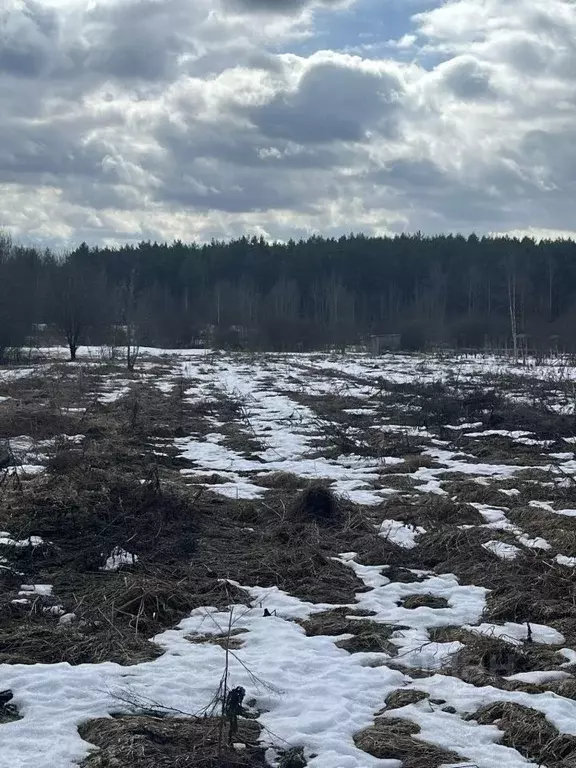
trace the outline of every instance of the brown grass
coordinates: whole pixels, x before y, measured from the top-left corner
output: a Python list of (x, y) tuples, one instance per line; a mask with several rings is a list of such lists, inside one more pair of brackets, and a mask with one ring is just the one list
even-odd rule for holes
[(430, 638), (436, 642), (449, 642), (460, 641), (465, 646), (453, 656), (443, 672), (453, 674), (466, 682), (479, 687), (490, 685), (508, 690), (525, 690), (538, 693), (538, 686), (517, 681), (509, 681), (501, 679), (519, 673), (558, 669), (565, 659), (559, 655), (556, 648), (536, 643), (526, 643), (515, 645), (501, 638), (477, 634), (458, 628), (449, 627), (430, 630)]
[(415, 594), (404, 598), (401, 604), (404, 608), (411, 609), (415, 609), (421, 607), (427, 607), (435, 609), (450, 607), (448, 601), (444, 598), (432, 595), (424, 594)]
[(238, 732), (234, 738), (237, 743), (246, 745), (244, 749), (239, 750), (220, 742), (220, 722), (218, 718), (163, 718), (139, 715), (97, 719), (78, 727), (81, 738), (100, 748), (82, 761), (81, 768), (168, 768), (264, 768), (267, 764), (264, 757), (264, 748), (258, 746), (260, 727), (254, 721), (240, 720)]
[(297, 495), (289, 509), (289, 518), (294, 521), (306, 522), (313, 521), (319, 524), (336, 524), (341, 521), (342, 517), (338, 502), (333, 492), (323, 484), (316, 482), (310, 484)]
[(405, 720), (383, 717), (376, 719), (375, 724), (353, 737), (357, 747), (379, 759), (392, 759), (401, 761), (403, 768), (438, 768), (444, 764), (462, 762), (461, 756), (415, 738), (420, 731), (419, 726)]
[(543, 714), (519, 704), (498, 702), (482, 708), (468, 718), (482, 724), (496, 724), (504, 734), (501, 743), (516, 750), (529, 759), (552, 768), (568, 768), (576, 763), (576, 737), (560, 733), (553, 724), (549, 722)]
[(553, 547), (555, 551), (570, 556), (576, 556), (576, 518), (558, 515), (539, 509), (531, 507), (516, 507), (508, 512), (508, 518), (525, 532), (534, 537), (541, 536)]
[(304, 629), (307, 636), (337, 636), (343, 634), (353, 634), (359, 630), (359, 619), (363, 619), (373, 614), (367, 611), (356, 610), (346, 607), (341, 607), (330, 610), (312, 614), (309, 618), (298, 622)]
[(245, 644), (242, 635), (249, 631), (242, 628), (231, 629), (227, 634), (203, 635), (187, 635), (185, 638), (194, 644), (208, 644), (217, 645), (224, 649), (236, 650), (241, 648)]
[(416, 703), (429, 697), (429, 694), (415, 689), (405, 688), (407, 689), (397, 689), (388, 695), (385, 700), (385, 707), (387, 711), (400, 708), (408, 705)]
[(346, 634), (354, 635), (353, 637), (337, 641), (336, 645), (352, 653), (365, 652), (384, 652), (390, 655), (395, 655), (398, 648), (388, 641), (397, 626), (381, 624), (368, 619), (369, 612), (358, 611), (348, 608), (339, 608), (331, 610), (311, 615), (307, 620), (299, 622), (306, 632), (307, 636), (336, 636)]
[(435, 494), (421, 494), (415, 497), (393, 497), (385, 502), (383, 507), (386, 517), (393, 519), (398, 519), (404, 522), (429, 528), (435, 528), (439, 526), (456, 525), (476, 525), (485, 522), (479, 512), (472, 506), (454, 501), (448, 497)]
[(130, 665), (152, 660), (162, 654), (157, 646), (117, 627), (91, 625), (87, 625), (81, 629), (22, 622), (17, 625), (0, 629), (0, 663), (17, 664), (55, 663), (66, 662), (73, 665), (109, 661), (124, 665)]
[(307, 483), (304, 479), (291, 472), (277, 471), (264, 474), (259, 474), (254, 478), (258, 485), (268, 488), (277, 489), (282, 489), (292, 491), (301, 489)]

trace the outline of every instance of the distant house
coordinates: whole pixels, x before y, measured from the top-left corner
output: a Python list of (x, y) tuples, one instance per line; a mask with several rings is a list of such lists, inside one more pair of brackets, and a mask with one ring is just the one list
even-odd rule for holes
[(370, 346), (372, 354), (379, 355), (386, 351), (397, 350), (401, 347), (401, 334), (397, 333), (392, 334), (386, 334), (372, 335), (370, 338)]

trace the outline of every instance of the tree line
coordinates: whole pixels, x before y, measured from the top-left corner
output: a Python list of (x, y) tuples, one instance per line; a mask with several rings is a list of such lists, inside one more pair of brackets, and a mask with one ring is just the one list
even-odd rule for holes
[(89, 247), (85, 242), (63, 256), (13, 243), (8, 236), (0, 236), (0, 357), (5, 358), (40, 334), (68, 343), (72, 359), (83, 343), (187, 347), (203, 344), (231, 348), (294, 351), (358, 344), (375, 334), (400, 334), (402, 348), (416, 350), (432, 345), (472, 348), (499, 347), (576, 350), (573, 328), (576, 317), (576, 243), (570, 240), (552, 241), (451, 235), (430, 237), (420, 234), (373, 238), (358, 233), (334, 239), (316, 236), (300, 241), (271, 242), (255, 237), (201, 244), (144, 242), (116, 247)]

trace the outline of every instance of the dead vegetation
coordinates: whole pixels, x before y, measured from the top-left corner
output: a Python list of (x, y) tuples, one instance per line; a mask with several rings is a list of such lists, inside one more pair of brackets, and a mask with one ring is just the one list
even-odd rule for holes
[(458, 525), (479, 525), (485, 521), (477, 510), (469, 504), (458, 502), (447, 496), (436, 494), (421, 494), (419, 495), (407, 495), (392, 497), (384, 503), (383, 508), (386, 518), (397, 519), (409, 524), (421, 526), (425, 528), (435, 528), (439, 526)]
[[(224, 608), (232, 602), (247, 602), (247, 596), (226, 583), (227, 578), (252, 585), (277, 586), (306, 600), (350, 603), (363, 586), (351, 570), (332, 558), (351, 542), (374, 536), (356, 508), (338, 503), (329, 488), (311, 485), (299, 495), (284, 482), (271, 491), (265, 502), (237, 502), (184, 486), (174, 472), (178, 469), (158, 456), (149, 435), (173, 433), (182, 414), (177, 394), (166, 397), (142, 384), (110, 405), (95, 408), (86, 419), (82, 446), (57, 446), (49, 459), (49, 471), (27, 483), (5, 486), (0, 526), (19, 539), (42, 537), (43, 545), (3, 549), (13, 568), (23, 574), (22, 580), (53, 585), (58, 604), (75, 617), (72, 626), (59, 627), (57, 615), (16, 607), (10, 602), (17, 594), (9, 591), (0, 601), (0, 613), (7, 620), (1, 631), (6, 659), (21, 662), (66, 660), (73, 663), (111, 659), (126, 664), (157, 656), (158, 650), (146, 640), (176, 623), (194, 608), (209, 604)], [(131, 554), (132, 560), (117, 572), (102, 572), (108, 556), (118, 548)]]
[(332, 491), (323, 485), (318, 483), (311, 484), (296, 497), (289, 510), (289, 519), (298, 522), (314, 521), (319, 524), (336, 524), (342, 518), (338, 503)]
[(527, 758), (541, 765), (545, 765), (549, 768), (569, 768), (576, 763), (576, 737), (566, 734), (560, 734), (554, 725), (541, 713), (527, 707), (514, 703), (497, 702), (482, 708), (467, 718), (484, 725), (495, 724), (503, 733), (501, 744), (515, 749)]
[(494, 537), (494, 531), (489, 531), (485, 529), (473, 528), (463, 530), (449, 525), (445, 525), (428, 531), (419, 537), (419, 544), (414, 556), (417, 561), (419, 567), (434, 570), (439, 573), (454, 573), (466, 583), (474, 583), (473, 579), (486, 568), (486, 564), (493, 564), (496, 557), (481, 546)]
[(258, 744), (260, 727), (255, 721), (240, 719), (238, 732), (235, 736), (235, 745), (228, 745), (222, 738), (220, 718), (211, 717), (195, 718), (177, 718), (136, 715), (97, 719), (79, 726), (80, 737), (99, 748), (81, 762), (82, 768), (200, 768), (258, 768), (267, 766), (264, 755), (265, 749)]
[(437, 596), (425, 594), (415, 594), (407, 597), (402, 600), (401, 604), (404, 608), (411, 609), (416, 609), (422, 607), (426, 607), (434, 609), (449, 608), (449, 602), (444, 598)]
[(414, 689), (407, 688), (405, 689), (399, 689), (394, 691), (387, 696), (385, 702), (385, 709), (389, 711), (395, 709), (401, 708), (418, 702), (428, 698), (428, 694), (424, 692)]
[(85, 624), (81, 628), (61, 627), (54, 624), (41, 624), (20, 622), (10, 627), (3, 627), (0, 631), (0, 663), (19, 664), (34, 664), (38, 663), (51, 664), (66, 662), (73, 665), (109, 661), (125, 665), (131, 665), (157, 658), (162, 652), (157, 646), (119, 628), (93, 624)]
[(507, 690), (516, 690), (539, 691), (538, 685), (512, 680), (502, 679), (521, 673), (540, 671), (558, 670), (566, 660), (558, 652), (558, 648), (537, 643), (527, 642), (520, 644), (499, 637), (478, 634), (459, 628), (448, 627), (431, 630), (430, 635), (434, 642), (453, 642), (458, 641), (465, 646), (454, 655), (444, 669), (444, 673), (454, 675), (468, 683), (479, 687), (490, 685)]
[(304, 621), (299, 622), (308, 636), (330, 636), (349, 635), (353, 636), (336, 641), (336, 645), (351, 653), (370, 652), (385, 653), (390, 656), (396, 655), (398, 649), (389, 640), (393, 633), (403, 627), (384, 624), (370, 620), (370, 613), (344, 607), (314, 614)]
[(0, 691), (0, 725), (21, 719), (21, 716), (17, 707), (17, 706), (12, 703), (13, 698), (13, 694), (12, 690), (8, 689), (6, 690)]
[(256, 475), (255, 479), (258, 484), (266, 488), (293, 491), (302, 489), (307, 481), (293, 473), (280, 471), (276, 471), (268, 473)]
[(307, 636), (338, 636), (344, 634), (354, 634), (361, 630), (361, 620), (371, 615), (370, 612), (355, 610), (348, 607), (343, 607), (312, 614), (308, 619), (299, 622), (304, 629)]
[(558, 552), (570, 557), (576, 556), (576, 518), (554, 514), (544, 510), (531, 507), (516, 507), (508, 512), (508, 519), (529, 535), (535, 537), (541, 537), (549, 543), (554, 552)]
[[(53, 381), (16, 380), (0, 412), (0, 437), (28, 435), (36, 440), (53, 439), (45, 476), (3, 485), (0, 527), (19, 539), (41, 536), (43, 545), (1, 548), (11, 568), (0, 572), (3, 594), (0, 600), (0, 663), (115, 662), (128, 665), (151, 659), (163, 652), (149, 640), (187, 615), (195, 607), (249, 602), (248, 595), (228, 582), (278, 587), (303, 600), (353, 605), (356, 594), (367, 589), (350, 568), (334, 559), (340, 552), (358, 551), (358, 563), (380, 566), (391, 581), (407, 583), (423, 580), (414, 570), (456, 574), (461, 583), (488, 587), (486, 621), (548, 624), (565, 634), (567, 646), (576, 642), (576, 600), (574, 571), (553, 561), (555, 552), (576, 556), (573, 519), (556, 517), (526, 505), (534, 498), (576, 504), (576, 482), (557, 473), (544, 452), (566, 449), (558, 438), (576, 433), (575, 419), (554, 413), (543, 389), (532, 408), (510, 401), (498, 381), (489, 392), (463, 383), (392, 385), (370, 397), (375, 416), (343, 413), (360, 402), (345, 394), (306, 401), (317, 410), (323, 458), (347, 453), (374, 459), (400, 457), (403, 463), (382, 465), (378, 483), (401, 491), (377, 507), (361, 509), (336, 497), (326, 482), (308, 483), (293, 473), (264, 471), (253, 479), (268, 490), (263, 500), (237, 501), (213, 494), (209, 488), (227, 480), (215, 471), (183, 479), (178, 472), (192, 465), (177, 455), (174, 439), (206, 436), (218, 421), (227, 446), (252, 459), (261, 449), (239, 399), (219, 395), (191, 404), (186, 396), (193, 383), (181, 379), (168, 394), (155, 388), (152, 378), (128, 376), (128, 393), (112, 402), (99, 402), (105, 382), (93, 369), (70, 376), (64, 367)], [(84, 768), (201, 766), (206, 768), (265, 765), (256, 727), (243, 721), (238, 739), (247, 748), (223, 749), (216, 721), (135, 716), (95, 721), (80, 728), (81, 736), (101, 748), (84, 761)], [(503, 678), (522, 672), (558, 669), (565, 661), (555, 647), (529, 643), (518, 645), (452, 628), (431, 631), (431, 641), (464, 643), (445, 671), (475, 685), (538, 693), (545, 690), (576, 699), (576, 682), (566, 678), (539, 685)], [(552, 768), (566, 768), (575, 762), (574, 747), (537, 713), (495, 704), (473, 715), (479, 722), (496, 723), (519, 752)], [(419, 740), (417, 725), (384, 717), (356, 737), (358, 747), (379, 758), (401, 760), (405, 768), (431, 768), (464, 759)], [(399, 650), (389, 639), (400, 627), (373, 622), (367, 614), (346, 607), (315, 614), (301, 624), (308, 636), (348, 636), (335, 642), (350, 653), (379, 653), (393, 658)], [(438, 465), (424, 450), (431, 440), (413, 427), (426, 427), (459, 451), (485, 463), (526, 465), (513, 479), (491, 479), (482, 484), (459, 472), (443, 474), (444, 495), (416, 493), (414, 473)], [(544, 536), (554, 548), (549, 553), (523, 550), (515, 561), (501, 561), (482, 545), (495, 538), (520, 546), (512, 533), (479, 528), (486, 520), (469, 502), (509, 507), (508, 518), (531, 536)], [(471, 439), (445, 426), (477, 421), (484, 428), (527, 430), (551, 446), (520, 446), (507, 438)], [(412, 551), (377, 536), (376, 527), (384, 518), (427, 529)], [(54, 600), (35, 599), (26, 605), (12, 603), (23, 581), (54, 584)], [(448, 601), (433, 595), (413, 594), (401, 600), (406, 609), (448, 609)], [(227, 635), (189, 635), (188, 641), (241, 649), (242, 630)], [(400, 689), (386, 699), (386, 709), (400, 708), (427, 698), (422, 692)], [(135, 555), (117, 571), (101, 570), (116, 547)], [(287, 750), (281, 766), (304, 765), (301, 751)], [(64, 626), (48, 609), (58, 605), (75, 618)], [(376, 418), (407, 428), (372, 430)], [(78, 444), (61, 436), (86, 435)]]
[(398, 627), (386, 625), (371, 621), (359, 621), (353, 637), (337, 641), (335, 645), (351, 653), (384, 653), (390, 656), (396, 655), (398, 648), (388, 640)]
[(497, 569), (487, 581), (492, 590), (488, 595), (486, 616), (488, 620), (497, 622), (510, 621), (523, 622), (528, 621), (548, 625), (558, 630), (565, 636), (568, 643), (576, 642), (576, 586), (573, 569), (562, 566), (541, 556), (527, 554), (511, 563)]
[(186, 639), (195, 644), (201, 644), (206, 643), (219, 646), (224, 649), (233, 650), (238, 650), (245, 644), (242, 635), (249, 631), (241, 628), (234, 628), (223, 634), (186, 635)]
[(408, 721), (396, 718), (380, 717), (375, 721), (374, 725), (357, 734), (354, 739), (356, 746), (378, 759), (401, 760), (403, 768), (439, 768), (445, 764), (462, 762), (463, 757), (416, 738), (420, 731), (419, 726)]

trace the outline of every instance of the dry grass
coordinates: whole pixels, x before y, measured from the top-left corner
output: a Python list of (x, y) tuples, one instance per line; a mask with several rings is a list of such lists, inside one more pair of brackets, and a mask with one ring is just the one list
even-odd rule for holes
[(241, 749), (230, 747), (221, 737), (219, 718), (163, 718), (148, 716), (124, 716), (120, 717), (93, 720), (79, 727), (80, 737), (100, 748), (81, 762), (82, 768), (176, 768), (264, 768), (267, 764), (264, 757), (264, 748), (258, 746), (260, 727), (253, 721), (239, 720), (239, 732), (235, 736), (236, 743), (246, 745)]
[(381, 652), (391, 655), (397, 654), (397, 647), (390, 643), (389, 639), (398, 626), (382, 624), (372, 621), (368, 617), (369, 613), (346, 608), (340, 608), (314, 614), (304, 621), (299, 622), (308, 636), (336, 636), (348, 634), (353, 637), (337, 641), (336, 645), (351, 653), (366, 652)]
[(244, 641), (242, 635), (249, 631), (242, 628), (231, 629), (227, 634), (203, 635), (187, 635), (186, 639), (195, 644), (208, 644), (217, 645), (223, 649), (238, 650), (244, 645)]
[(389, 656), (393, 656), (397, 654), (398, 648), (388, 640), (398, 627), (380, 624), (376, 622), (366, 621), (361, 621), (352, 638), (344, 639), (336, 642), (337, 646), (351, 653), (384, 653)]
[(289, 509), (289, 519), (298, 522), (314, 521), (319, 524), (336, 524), (344, 520), (337, 500), (331, 489), (320, 483), (312, 483), (297, 495)]
[(570, 644), (576, 641), (576, 599), (574, 593), (574, 574), (573, 569), (562, 566), (538, 554), (528, 553), (509, 563), (503, 563), (483, 579), (484, 584), (492, 589), (487, 598), (486, 619), (497, 622), (511, 621), (522, 622), (528, 621), (549, 625), (557, 629), (566, 636), (566, 641)]
[(444, 598), (432, 595), (424, 594), (415, 594), (407, 597), (402, 600), (401, 604), (404, 608), (411, 609), (415, 609), (421, 607), (428, 607), (434, 609), (449, 608), (449, 602)]
[(424, 577), (414, 573), (409, 569), (393, 565), (390, 565), (381, 572), (392, 582), (409, 583), (417, 583), (422, 581)]
[(0, 663), (17, 664), (55, 663), (66, 662), (73, 665), (109, 661), (124, 665), (130, 665), (152, 660), (163, 653), (157, 646), (120, 628), (107, 625), (87, 624), (81, 629), (66, 626), (62, 627), (53, 625), (21, 622), (16, 625), (6, 627), (0, 630)]
[(508, 518), (530, 536), (539, 536), (543, 538), (552, 546), (554, 550), (568, 556), (576, 556), (576, 518), (553, 514), (544, 510), (531, 507), (516, 507), (507, 514)]
[(435, 494), (421, 494), (414, 496), (392, 497), (384, 503), (383, 510), (387, 518), (397, 519), (409, 524), (418, 525), (428, 528), (435, 528), (439, 526), (456, 525), (477, 525), (484, 522), (483, 518), (475, 508), (465, 503), (459, 503), (446, 496)]
[(482, 708), (468, 718), (482, 724), (495, 724), (504, 734), (501, 743), (516, 750), (529, 759), (535, 761), (539, 765), (545, 764), (548, 768), (570, 768), (576, 764), (576, 737), (560, 733), (541, 713), (518, 704), (499, 702)]
[(413, 555), (419, 567), (429, 569), (444, 573), (454, 573), (459, 577), (464, 576), (467, 583), (472, 583), (475, 578), (485, 570), (487, 565), (494, 566), (496, 558), (481, 545), (494, 537), (494, 532), (483, 529), (469, 529), (463, 530), (446, 525), (438, 528), (429, 530), (419, 537), (419, 544)]
[[(413, 493), (413, 472), (436, 464), (422, 449), (430, 439), (370, 429), (375, 418), (341, 413), (360, 404), (345, 394), (308, 401), (320, 415), (317, 425), (328, 447), (317, 455), (398, 456), (404, 461), (378, 482), (403, 491), (377, 508), (361, 509), (334, 497), (325, 482), (309, 486), (293, 473), (258, 474), (255, 481), (268, 490), (263, 501), (234, 501), (188, 485), (178, 474), (187, 464), (171, 445), (175, 436), (201, 438), (214, 430), (213, 419), (225, 423), (225, 443), (247, 456), (260, 449), (240, 401), (219, 396), (191, 405), (184, 394), (193, 384), (182, 379), (167, 396), (137, 376), (131, 377), (129, 394), (105, 406), (94, 401), (104, 382), (102, 375), (89, 371), (80, 377), (64, 365), (53, 380), (14, 384), (15, 401), (3, 404), (0, 433), (48, 437), (81, 432), (87, 436), (81, 447), (59, 441), (50, 459), (47, 474), (4, 491), (0, 526), (19, 538), (40, 534), (48, 544), (6, 552), (12, 566), (26, 576), (0, 572), (4, 595), (0, 602), (0, 662), (111, 661), (128, 664), (154, 658), (161, 652), (148, 639), (201, 606), (248, 602), (248, 596), (226, 584), (227, 579), (258, 586), (276, 586), (303, 600), (349, 605), (364, 587), (351, 569), (333, 559), (339, 552), (355, 550), (363, 564), (389, 566), (382, 571), (390, 580), (407, 583), (422, 580), (410, 568), (456, 574), (460, 581), (490, 588), (486, 619), (498, 622), (528, 620), (554, 626), (567, 636), (567, 645), (576, 640), (576, 608), (573, 573), (540, 553), (526, 553), (513, 562), (500, 561), (481, 546), (495, 531), (458, 529), (459, 524), (480, 525), (485, 520), (467, 501), (512, 506), (511, 519), (530, 534), (543, 536), (565, 554), (571, 554), (573, 522), (525, 509), (528, 499), (541, 496), (567, 503), (576, 499), (576, 484), (540, 489), (535, 483), (556, 481), (552, 474), (531, 468), (512, 479), (481, 485), (456, 472), (443, 477), (448, 496)], [(438, 435), (487, 462), (536, 464), (541, 448), (511, 446), (508, 440), (469, 440), (441, 427), (461, 420), (482, 422), (486, 427), (532, 429), (537, 437), (573, 434), (573, 420), (555, 416), (547, 407), (517, 408), (500, 395), (464, 385), (423, 385), (416, 383), (391, 387), (367, 404), (398, 424), (434, 427)], [(84, 768), (221, 768), (265, 766), (262, 750), (255, 745), (240, 751), (218, 748), (218, 721), (137, 716), (94, 721), (80, 728), (81, 735), (101, 748), (84, 761)], [(558, 668), (564, 660), (553, 647), (525, 644), (520, 647), (453, 629), (432, 631), (432, 641), (460, 640), (465, 645), (445, 671), (474, 684), (534, 692), (549, 690), (576, 699), (576, 682), (562, 679), (537, 686), (502, 679), (517, 672)], [(431, 768), (463, 759), (419, 740), (417, 725), (384, 717), (356, 737), (358, 747), (379, 758), (400, 760), (405, 768)], [(516, 748), (553, 768), (575, 764), (574, 748), (535, 713), (486, 708), (475, 715), (486, 722), (497, 722)], [(395, 656), (398, 648), (388, 641), (396, 626), (378, 624), (363, 612), (343, 608), (316, 614), (301, 623), (307, 635), (350, 636), (337, 644), (351, 652), (375, 652)], [(74, 624), (59, 628), (56, 617), (44, 615), (42, 600), (27, 608), (8, 607), (22, 580), (54, 584), (55, 600), (78, 617)], [(384, 516), (428, 529), (412, 551), (376, 536), (375, 527)], [(98, 570), (115, 546), (137, 555), (137, 563), (112, 574)], [(193, 635), (189, 642), (240, 648), (244, 640), (240, 629), (229, 636)], [(400, 689), (386, 699), (386, 710), (423, 701), (423, 692)], [(449, 603), (432, 595), (410, 595), (402, 602), (406, 608), (445, 608)], [(243, 722), (239, 741), (256, 745), (260, 729)], [(216, 484), (223, 479), (217, 473), (190, 478), (190, 483)], [(302, 756), (288, 751), (283, 766), (294, 768)], [(66, 411), (68, 405), (86, 405), (85, 415)], [(509, 498), (498, 489), (514, 487), (521, 493)]]
[(515, 645), (501, 638), (476, 634), (459, 628), (449, 627), (431, 630), (430, 637), (434, 642), (451, 642), (458, 641), (464, 644), (463, 648), (455, 654), (445, 668), (444, 673), (454, 675), (468, 683), (479, 687), (490, 685), (507, 690), (525, 690), (529, 692), (539, 692), (539, 686), (515, 681), (504, 680), (503, 678), (520, 673), (559, 669), (565, 658), (559, 654), (557, 648), (535, 643), (526, 643)]
[(377, 719), (373, 725), (355, 736), (354, 740), (358, 748), (379, 759), (401, 760), (403, 768), (438, 768), (445, 764), (462, 762), (462, 757), (433, 745), (415, 738), (420, 731), (419, 726), (405, 720), (382, 717)]
[(309, 618), (298, 622), (304, 629), (307, 636), (336, 636), (344, 634), (355, 634), (359, 629), (360, 621), (373, 614), (369, 612), (356, 610), (346, 607), (341, 607), (330, 610), (312, 614)]
[(385, 709), (389, 711), (390, 710), (401, 708), (408, 705), (413, 704), (428, 698), (430, 694), (414, 689), (407, 688), (405, 689), (399, 689), (394, 691), (387, 696), (385, 700)]
[(270, 472), (270, 473), (257, 475), (254, 479), (262, 487), (274, 489), (281, 489), (289, 491), (299, 490), (306, 484), (305, 480), (293, 473), (281, 471)]

